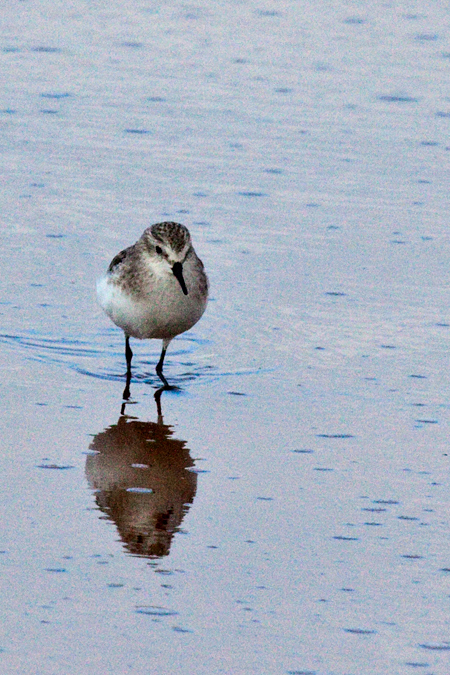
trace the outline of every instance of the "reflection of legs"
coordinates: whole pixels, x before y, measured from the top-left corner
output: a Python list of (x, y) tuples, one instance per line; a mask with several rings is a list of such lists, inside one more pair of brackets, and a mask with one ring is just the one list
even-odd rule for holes
[(131, 369), (131, 364), (133, 353), (130, 346), (129, 340), (129, 336), (125, 334), (125, 351), (127, 367), (126, 380), (126, 385), (123, 394), (123, 399), (128, 399), (130, 396)]
[(171, 388), (167, 381), (163, 373), (163, 365), (166, 352), (169, 344), (171, 340), (169, 339), (163, 339), (163, 345), (161, 355), (158, 363), (156, 367), (156, 372), (166, 388)]
[(158, 424), (163, 424), (161, 401), (162, 392), (167, 388), (163, 386), (156, 390), (154, 396), (156, 403), (157, 406)]

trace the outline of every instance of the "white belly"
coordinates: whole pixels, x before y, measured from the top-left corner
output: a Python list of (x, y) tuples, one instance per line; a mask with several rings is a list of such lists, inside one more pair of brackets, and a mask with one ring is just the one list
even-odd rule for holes
[(200, 318), (205, 310), (206, 300), (202, 300), (196, 292), (184, 296), (176, 278), (170, 279), (170, 284), (157, 285), (151, 294), (142, 298), (137, 298), (130, 294), (125, 293), (121, 287), (111, 281), (110, 277), (106, 275), (97, 281), (97, 295), (99, 303), (111, 320), (129, 336), (141, 339), (153, 338), (158, 339), (170, 339), (192, 327)]

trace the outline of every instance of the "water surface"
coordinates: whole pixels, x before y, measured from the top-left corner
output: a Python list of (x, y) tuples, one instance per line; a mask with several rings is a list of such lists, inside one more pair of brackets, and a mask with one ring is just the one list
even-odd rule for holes
[[(4, 8), (1, 38), (3, 83), (0, 110), (3, 158), (1, 341), (3, 448), (1, 461), (3, 519), (0, 547), (3, 628), (0, 637), (1, 672), (50, 675), (119, 673), (373, 675), (420, 673), (443, 675), (449, 672), (450, 637), (449, 456), (448, 166), (450, 110), (448, 10), (429, 1), (417, 6), (330, 2), (318, 4), (239, 2), (176, 6), (112, 1), (108, 3), (20, 3)], [(167, 378), (180, 388), (154, 399), (159, 342), (136, 342), (131, 403), (121, 406), (125, 367), (123, 336), (95, 305), (94, 284), (115, 253), (134, 242), (150, 223), (171, 219), (186, 223), (211, 279), (211, 302), (201, 322), (170, 345), (165, 366)]]

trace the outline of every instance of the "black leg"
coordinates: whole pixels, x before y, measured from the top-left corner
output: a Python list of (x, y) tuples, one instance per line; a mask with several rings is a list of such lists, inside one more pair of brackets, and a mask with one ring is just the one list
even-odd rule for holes
[(130, 397), (131, 368), (131, 364), (133, 353), (130, 346), (129, 340), (129, 336), (125, 334), (125, 351), (127, 367), (126, 380), (126, 385), (123, 394), (123, 399), (129, 399)]
[(130, 346), (129, 337), (127, 334), (125, 337), (125, 351), (127, 367), (127, 371), (131, 371), (131, 362), (133, 355), (133, 353)]
[(166, 388), (170, 388), (170, 386), (167, 381), (163, 373), (163, 367), (164, 359), (166, 352), (166, 348), (167, 347), (163, 346), (161, 354), (160, 359), (156, 367), (156, 372)]

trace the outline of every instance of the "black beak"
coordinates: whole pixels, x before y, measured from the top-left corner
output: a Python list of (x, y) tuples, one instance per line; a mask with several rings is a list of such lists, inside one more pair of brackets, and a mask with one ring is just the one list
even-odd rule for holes
[(183, 277), (182, 266), (181, 262), (177, 262), (173, 264), (172, 270), (174, 275), (178, 281), (184, 294), (188, 296), (188, 291)]

